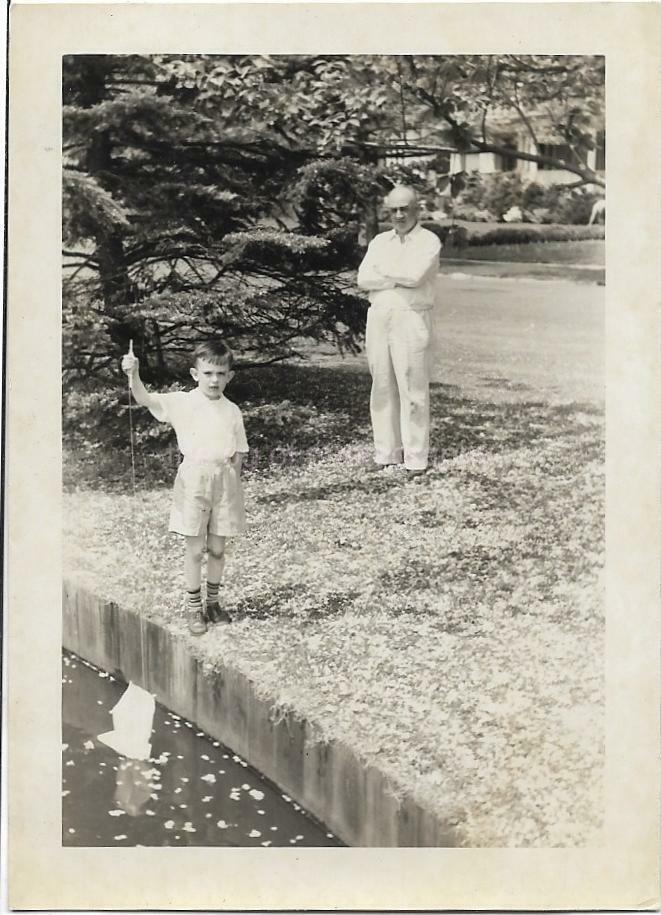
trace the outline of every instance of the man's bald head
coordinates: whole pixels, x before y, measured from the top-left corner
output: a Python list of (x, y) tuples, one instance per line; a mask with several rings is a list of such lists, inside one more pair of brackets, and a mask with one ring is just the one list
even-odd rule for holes
[(400, 185), (393, 188), (385, 198), (385, 205), (389, 208), (397, 206), (407, 206), (412, 203), (418, 206), (418, 197), (416, 191), (410, 186)]
[(406, 235), (416, 224), (418, 219), (419, 207), (417, 194), (413, 188), (406, 186), (397, 186), (385, 197), (385, 205), (390, 214), (394, 229), (400, 235)]

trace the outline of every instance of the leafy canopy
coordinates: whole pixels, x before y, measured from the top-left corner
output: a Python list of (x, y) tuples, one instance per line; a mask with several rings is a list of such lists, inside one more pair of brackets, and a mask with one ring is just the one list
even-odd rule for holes
[(354, 290), (352, 272), (360, 257), (358, 239), (361, 226), (376, 230), (378, 198), (397, 180), (407, 180), (428, 192), (424, 170), (415, 164), (379, 165), (380, 156), (395, 144), (399, 152), (447, 153), (448, 146), (470, 150), (500, 150), (513, 119), (533, 133), (540, 120), (573, 151), (566, 164), (582, 181), (591, 178), (584, 159), (600, 119), (603, 72), (602, 58), (449, 56), (425, 57), (359, 56), (92, 56), (65, 57), (63, 67), (63, 194), (65, 366), (82, 376), (116, 367), (118, 351), (133, 337), (148, 378), (164, 378), (179, 371), (183, 358), (197, 340), (220, 333), (247, 362), (270, 362), (293, 354), (304, 337), (355, 350), (364, 326), (365, 300)]

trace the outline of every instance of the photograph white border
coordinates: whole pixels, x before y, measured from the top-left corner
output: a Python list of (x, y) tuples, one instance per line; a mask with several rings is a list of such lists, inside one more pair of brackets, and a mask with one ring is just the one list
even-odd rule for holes
[[(82, 5), (14, 3), (11, 13), (9, 63), (9, 196), (6, 485), (8, 589), (9, 904), (16, 909), (242, 910), (247, 909), (622, 909), (655, 908), (659, 899), (659, 626), (658, 309), (661, 176), (659, 149), (661, 7), (648, 3), (570, 4), (140, 4)], [(579, 849), (432, 849), (63, 848), (61, 842), (61, 392), (61, 56), (70, 53), (552, 53), (605, 54), (607, 63), (607, 157), (608, 197), (606, 313), (607, 380), (606, 657), (607, 706), (606, 819), (602, 847)]]

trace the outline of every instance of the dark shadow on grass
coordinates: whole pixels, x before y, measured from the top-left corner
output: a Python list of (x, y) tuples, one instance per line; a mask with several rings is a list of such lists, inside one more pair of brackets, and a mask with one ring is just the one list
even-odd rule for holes
[(482, 376), (479, 380), (482, 385), (487, 387), (491, 387), (494, 385), (503, 387), (508, 391), (528, 391), (533, 392), (533, 389), (529, 385), (522, 382), (517, 382), (509, 380), (500, 376)]
[(324, 600), (300, 612), (284, 607), (285, 602), (309, 594), (307, 586), (300, 584), (272, 588), (259, 597), (248, 602), (241, 600), (228, 609), (234, 622), (246, 620), (254, 622), (283, 619), (290, 621), (294, 615), (300, 628), (322, 620), (341, 616), (349, 609), (358, 592), (353, 591), (332, 593), (324, 596)]
[[(463, 395), (456, 386), (436, 383), (431, 385), (433, 443), (444, 457), (479, 447), (499, 451), (514, 445), (521, 445), (567, 431), (575, 415), (581, 413), (599, 420), (603, 410), (589, 403), (576, 403), (552, 406), (538, 399), (523, 402), (501, 403), (477, 401)], [(336, 369), (323, 367), (278, 365), (260, 371), (264, 373), (260, 384), (256, 385), (256, 380), (245, 378), (243, 390), (251, 389), (251, 402), (271, 403), (283, 399), (304, 406), (311, 406), (326, 414), (338, 424), (332, 430), (340, 433), (344, 444), (370, 439), (369, 401), (371, 380), (367, 373), (338, 373)], [(322, 444), (311, 429), (287, 430), (294, 431), (304, 457), (307, 446)], [(265, 399), (259, 402), (257, 395)]]
[(256, 496), (256, 502), (276, 505), (297, 502), (336, 500), (341, 496), (347, 496), (354, 497), (362, 493), (367, 494), (384, 493), (404, 485), (408, 482), (402, 470), (401, 475), (389, 476), (371, 474), (338, 484), (330, 484), (323, 486), (306, 487), (269, 496)]
[[(244, 409), (251, 452), (247, 470), (263, 472), (290, 464), (303, 467), (348, 445), (361, 445), (367, 458), (372, 450), (369, 408), (371, 380), (367, 372), (344, 372), (325, 366), (281, 364), (238, 372), (227, 395)], [(585, 441), (586, 459), (600, 450), (602, 432), (593, 433), (602, 421), (602, 410), (587, 402), (552, 406), (537, 399), (523, 402), (493, 402), (468, 398), (456, 386), (432, 384), (432, 464), (476, 450), (495, 454), (536, 445), (555, 439)], [(67, 453), (63, 472), (65, 488), (88, 488), (131, 492), (131, 462), (127, 428), (121, 440), (128, 444), (122, 447), (104, 442), (102, 424), (89, 432), (89, 442), (64, 443)], [(141, 489), (172, 484), (178, 459), (174, 435), (157, 435), (154, 420), (143, 410), (134, 412), (136, 485)], [(368, 480), (358, 467), (355, 476), (340, 488), (308, 487), (306, 494), (292, 492), (291, 501), (327, 498), (389, 488), (401, 484), (397, 478), (379, 482), (373, 475)], [(285, 403), (280, 415), (270, 408)]]

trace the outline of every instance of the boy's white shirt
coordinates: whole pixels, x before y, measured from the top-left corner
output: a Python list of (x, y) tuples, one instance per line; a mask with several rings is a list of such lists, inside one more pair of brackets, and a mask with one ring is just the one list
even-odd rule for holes
[(245, 453), (249, 451), (241, 412), (238, 406), (223, 396), (216, 400), (210, 400), (197, 388), (188, 392), (175, 392), (150, 395), (150, 411), (157, 420), (170, 423), (174, 428), (179, 448), (184, 457), (196, 461), (208, 461), (229, 460), (236, 452)]

